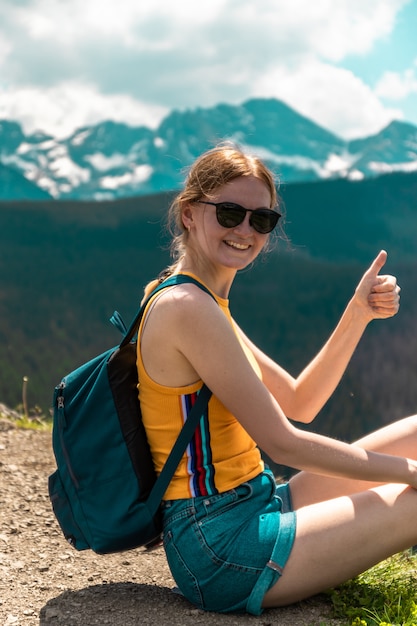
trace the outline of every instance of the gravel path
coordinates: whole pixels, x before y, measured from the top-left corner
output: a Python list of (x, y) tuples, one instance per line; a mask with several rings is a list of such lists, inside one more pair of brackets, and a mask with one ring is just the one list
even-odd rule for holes
[(49, 433), (16, 429), (11, 422), (0, 420), (0, 626), (105, 626), (162, 625), (179, 626), (198, 625), (243, 626), (247, 625), (270, 626), (312, 626), (338, 624), (329, 618), (329, 607), (320, 597), (286, 609), (267, 610), (260, 618), (247, 615), (222, 615), (201, 612), (173, 592), (174, 583), (170, 575), (162, 548), (151, 552), (136, 550), (109, 556), (98, 556), (91, 552), (78, 552), (67, 546), (51, 510), (47, 490), (47, 476), (55, 469)]

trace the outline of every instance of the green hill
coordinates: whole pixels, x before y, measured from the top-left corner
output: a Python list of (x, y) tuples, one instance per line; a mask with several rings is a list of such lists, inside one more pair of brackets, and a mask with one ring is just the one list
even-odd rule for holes
[[(389, 251), (388, 272), (397, 274), (402, 288), (402, 310), (395, 319), (371, 325), (334, 396), (317, 419), (317, 429), (350, 439), (390, 419), (416, 410), (417, 402), (417, 253), (416, 244), (417, 222), (417, 176), (400, 174), (362, 182), (333, 181), (289, 186), (281, 190), (286, 210), (285, 230), (290, 241), (278, 240), (274, 250), (258, 261), (253, 269), (239, 274), (231, 296), (231, 311), (249, 335), (293, 374), (308, 362), (330, 333), (364, 270), (382, 247)], [(0, 202), (0, 400), (14, 407), (20, 402), (22, 376), (29, 376), (28, 398), (31, 406), (38, 404), (45, 410), (50, 406), (53, 388), (65, 373), (119, 341), (119, 333), (107, 322), (114, 309), (118, 309), (127, 322), (134, 315), (141, 297), (143, 286), (169, 262), (168, 238), (164, 230), (164, 216), (171, 197), (165, 194), (111, 202), (85, 203), (42, 201), (35, 203)]]

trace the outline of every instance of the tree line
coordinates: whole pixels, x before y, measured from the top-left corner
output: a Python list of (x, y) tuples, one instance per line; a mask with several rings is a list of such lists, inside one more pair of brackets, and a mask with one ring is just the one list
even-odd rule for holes
[[(273, 250), (261, 257), (252, 269), (240, 273), (231, 293), (231, 312), (254, 341), (294, 375), (306, 365), (328, 337), (366, 267), (382, 247), (389, 251), (387, 272), (397, 274), (402, 288), (402, 309), (393, 320), (372, 322), (336, 391), (313, 424), (317, 430), (350, 440), (396, 417), (416, 411), (417, 401), (417, 314), (417, 256), (416, 251), (417, 213), (414, 200), (417, 195), (417, 175), (395, 175), (361, 183), (342, 181), (294, 185), (282, 188), (286, 236), (275, 241)], [(120, 336), (107, 320), (117, 308), (128, 323), (139, 305), (144, 285), (169, 262), (169, 240), (164, 221), (170, 194), (109, 202), (83, 203), (44, 201), (33, 203), (0, 203), (0, 400), (13, 408), (21, 402), (22, 377), (28, 376), (28, 402), (48, 413), (52, 402), (53, 388), (65, 374), (119, 341)]]

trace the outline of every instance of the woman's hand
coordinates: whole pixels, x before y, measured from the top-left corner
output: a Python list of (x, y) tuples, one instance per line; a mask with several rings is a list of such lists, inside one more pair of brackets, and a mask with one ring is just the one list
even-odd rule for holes
[(362, 308), (369, 322), (373, 319), (385, 319), (391, 317), (397, 313), (399, 309), (400, 295), (400, 288), (397, 284), (396, 277), (389, 275), (380, 275), (379, 273), (385, 264), (387, 257), (387, 252), (382, 249), (363, 276), (356, 289), (353, 300)]

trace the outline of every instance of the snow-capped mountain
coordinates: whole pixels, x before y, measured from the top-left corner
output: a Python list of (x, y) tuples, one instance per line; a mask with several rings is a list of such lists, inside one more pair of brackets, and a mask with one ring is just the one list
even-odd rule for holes
[[(134, 127), (110, 121), (79, 129), (66, 139), (58, 139), (40, 132), (26, 136), (17, 122), (0, 121), (0, 198), (19, 199), (46, 196), (63, 199), (107, 199), (156, 193), (179, 188), (183, 182), (185, 168), (203, 151), (225, 140), (230, 140), (260, 155), (285, 183), (335, 178), (359, 179), (395, 171), (417, 171), (417, 127), (403, 122), (393, 122), (378, 134), (364, 139), (345, 141), (300, 114), (280, 101), (273, 99), (252, 99), (239, 106), (222, 104), (211, 108), (180, 112), (174, 111), (163, 120), (157, 129)], [(9, 182), (7, 186), (3, 182), (7, 173)]]

